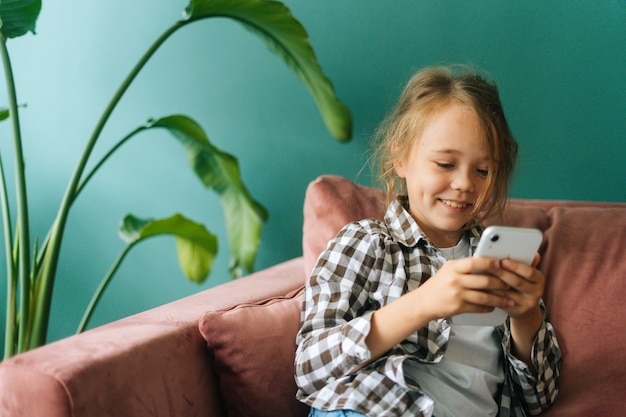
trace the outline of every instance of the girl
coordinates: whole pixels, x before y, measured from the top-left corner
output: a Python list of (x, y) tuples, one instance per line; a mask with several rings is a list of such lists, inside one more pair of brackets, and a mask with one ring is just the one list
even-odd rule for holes
[[(413, 75), (398, 103), (379, 131), (378, 158), (387, 190), (388, 208), (383, 222), (368, 219), (346, 225), (322, 253), (307, 283), (296, 352), (295, 371), (299, 399), (312, 407), (310, 416), (519, 416), (539, 413), (555, 401), (561, 356), (553, 327), (545, 319), (541, 298), (545, 276), (534, 267), (539, 262), (538, 254), (532, 266), (471, 256), (482, 230), (481, 220), (503, 209), (518, 147), (510, 132), (496, 86), (478, 74), (450, 68), (428, 68)], [(451, 324), (449, 318), (459, 313), (492, 311), (497, 306), (510, 314), (506, 324), (497, 328)]]

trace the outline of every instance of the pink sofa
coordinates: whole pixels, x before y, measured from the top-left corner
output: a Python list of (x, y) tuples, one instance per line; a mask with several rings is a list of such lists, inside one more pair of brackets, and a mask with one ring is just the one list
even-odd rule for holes
[[(294, 339), (298, 326), (303, 283), (318, 254), (341, 226), (351, 220), (368, 216), (382, 217), (381, 193), (334, 176), (317, 178), (308, 188), (304, 207), (303, 256), (200, 293), (51, 344), (15, 357), (0, 364), (0, 417), (195, 416), (306, 416), (307, 408), (294, 399), (295, 387), (292, 375)], [(540, 266), (548, 279), (544, 298), (564, 353), (560, 396), (555, 404), (544, 416), (620, 416), (626, 413), (624, 390), (626, 383), (626, 336), (624, 295), (626, 291), (626, 204), (611, 203), (511, 200), (503, 217), (491, 219), (490, 223), (538, 227), (544, 231)]]

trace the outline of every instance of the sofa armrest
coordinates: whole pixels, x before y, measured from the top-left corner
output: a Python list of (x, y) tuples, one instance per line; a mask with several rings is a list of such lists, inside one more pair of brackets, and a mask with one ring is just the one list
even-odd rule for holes
[(207, 311), (220, 310), (243, 303), (251, 303), (288, 293), (301, 286), (305, 279), (302, 258), (297, 258), (208, 290), (64, 339), (22, 354), (0, 363), (0, 417), (68, 416), (77, 417), (112, 416), (118, 417), (165, 416), (222, 416), (223, 412), (212, 362), (205, 343), (198, 330), (198, 318)]

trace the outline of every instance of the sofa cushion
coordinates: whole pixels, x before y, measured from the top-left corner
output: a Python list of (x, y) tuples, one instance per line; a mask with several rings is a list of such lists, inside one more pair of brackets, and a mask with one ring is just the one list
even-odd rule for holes
[(206, 312), (200, 319), (199, 328), (213, 357), (225, 410), (228, 416), (307, 416), (308, 407), (295, 399), (296, 387), (294, 380), (295, 337), (298, 330), (303, 290), (302, 288), (282, 297), (277, 297), (253, 304), (242, 304), (230, 309)]
[(339, 176), (325, 175), (318, 178), (310, 183), (306, 192), (304, 205), (303, 242), (303, 253), (305, 273), (308, 277), (313, 268), (318, 257), (326, 246), (329, 240), (335, 236), (342, 227), (352, 221), (368, 218), (375, 218), (382, 219), (385, 211), (384, 193), (380, 190), (360, 185)]
[(626, 341), (626, 329), (623, 320), (626, 315), (626, 304), (623, 297), (626, 292), (626, 205), (603, 207), (555, 207), (549, 210), (551, 224), (544, 234), (544, 247), (539, 267), (544, 273), (547, 279), (544, 297), (551, 320), (555, 327), (564, 357), (560, 380), (560, 393), (554, 406), (545, 415), (553, 416), (586, 415), (602, 416), (615, 415), (616, 410), (624, 410), (623, 388), (626, 384), (626, 356), (623, 352)]

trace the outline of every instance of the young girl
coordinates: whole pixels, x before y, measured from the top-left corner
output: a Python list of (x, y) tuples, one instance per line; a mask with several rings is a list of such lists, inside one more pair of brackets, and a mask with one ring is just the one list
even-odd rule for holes
[[(307, 285), (295, 363), (298, 398), (312, 407), (311, 416), (519, 416), (539, 413), (555, 401), (561, 356), (553, 327), (545, 320), (542, 300), (544, 277), (535, 267), (539, 260), (537, 255), (532, 266), (471, 256), (482, 230), (481, 220), (502, 210), (518, 148), (510, 132), (495, 85), (478, 74), (450, 68), (429, 68), (413, 75), (396, 106), (379, 131), (378, 153), (389, 205), (383, 222), (368, 219), (346, 225), (321, 255)], [(460, 313), (492, 311), (496, 306), (505, 310), (511, 318), (498, 328), (452, 324), (449, 318)]]

